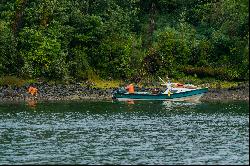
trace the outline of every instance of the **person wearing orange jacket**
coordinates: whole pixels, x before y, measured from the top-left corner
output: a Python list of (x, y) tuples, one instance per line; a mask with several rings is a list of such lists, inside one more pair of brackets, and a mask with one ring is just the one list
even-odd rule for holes
[(129, 93), (134, 93), (134, 85), (133, 84), (129, 84), (126, 88), (126, 91), (127, 89)]
[(37, 95), (38, 89), (32, 86), (30, 86), (28, 90), (28, 94), (29, 93), (33, 96)]

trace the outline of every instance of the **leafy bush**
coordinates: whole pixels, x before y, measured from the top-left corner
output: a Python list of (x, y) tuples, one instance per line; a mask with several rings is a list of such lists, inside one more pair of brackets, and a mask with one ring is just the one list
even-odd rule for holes
[(208, 67), (197, 67), (187, 66), (182, 68), (181, 67), (181, 71), (185, 73), (185, 74), (192, 75), (196, 75), (201, 78), (211, 77), (216, 78), (220, 80), (239, 80), (240, 76), (236, 69), (221, 68), (215, 67), (216, 68)]

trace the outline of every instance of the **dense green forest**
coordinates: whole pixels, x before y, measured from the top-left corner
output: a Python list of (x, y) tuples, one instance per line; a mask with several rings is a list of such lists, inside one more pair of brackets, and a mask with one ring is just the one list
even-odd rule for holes
[(201, 78), (208, 77), (224, 80), (233, 80), (240, 81), (249, 80), (249, 0), (244, 0), (0, 0), (0, 76), (10, 75), (25, 78), (41, 78), (61, 80), (68, 78), (73, 78), (77, 80), (85, 80), (94, 75), (104, 79), (125, 79), (138, 80), (149, 75), (160, 76), (168, 75), (173, 78), (182, 77), (186, 75), (194, 75)]

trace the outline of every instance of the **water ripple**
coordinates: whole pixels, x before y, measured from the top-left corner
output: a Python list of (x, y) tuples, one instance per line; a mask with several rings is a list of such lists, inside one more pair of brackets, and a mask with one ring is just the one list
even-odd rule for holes
[(158, 164), (175, 164), (173, 165), (186, 164), (249, 164), (249, 111), (248, 104), (236, 103), (202, 103), (198, 104), (182, 103), (161, 103), (157, 102), (137, 103), (131, 105), (124, 103), (101, 102), (97, 103), (93, 102), (81, 102), (79, 103), (40, 103), (35, 110), (29, 108), (25, 105), (14, 106), (10, 105), (1, 105), (0, 110), (0, 164)]

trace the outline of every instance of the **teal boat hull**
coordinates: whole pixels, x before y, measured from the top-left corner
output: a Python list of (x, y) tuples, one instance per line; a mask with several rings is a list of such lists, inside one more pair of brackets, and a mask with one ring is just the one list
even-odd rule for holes
[(161, 94), (155, 94), (136, 92), (132, 94), (126, 93), (114, 93), (113, 95), (113, 99), (122, 100), (130, 100), (128, 99), (137, 100), (174, 100), (189, 99), (189, 98), (191, 99), (192, 97), (197, 98), (201, 97), (202, 95), (208, 91), (208, 88), (204, 88), (200, 89), (197, 89), (189, 91), (177, 93), (170, 94), (172, 95), (165, 94), (159, 93)]

